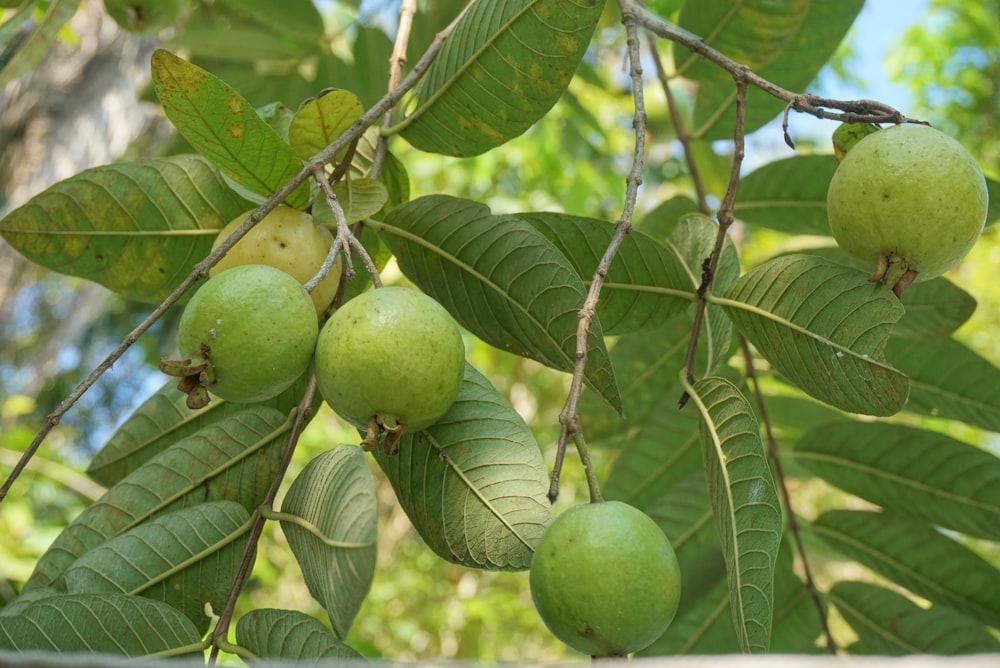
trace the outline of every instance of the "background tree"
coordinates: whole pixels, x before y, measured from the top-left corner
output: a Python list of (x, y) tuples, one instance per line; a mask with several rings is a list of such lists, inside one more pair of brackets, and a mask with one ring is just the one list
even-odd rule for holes
[[(281, 655), (455, 656), (511, 660), (562, 656), (531, 609), (524, 569), (547, 517), (547, 476), (568, 441), (590, 456), (593, 478), (569, 462), (561, 470), (556, 511), (601, 492), (644, 509), (674, 541), (685, 579), (678, 617), (646, 654), (748, 651), (890, 653), (995, 651), (998, 622), (996, 419), (996, 353), (970, 330), (975, 301), (994, 299), (980, 251), (956, 273), (912, 288), (898, 304), (830, 245), (823, 202), (835, 161), (796, 135), (796, 112), (897, 122), (895, 110), (800, 96), (836, 51), (862, 3), (648, 3), (668, 24), (630, 2), (572, 4), (570, 32), (553, 28), (552, 2), (473, 3), (474, 22), (453, 24), (464, 2), (403, 3), (399, 10), (355, 2), (242, 2), (112, 3), (106, 9), (132, 36), (118, 31), (98, 4), (16, 2), (2, 23), (4, 237), (34, 264), (11, 251), (5, 305), (4, 462), (12, 467), (65, 395), (174, 289), (209, 251), (220, 226), (267, 199), (330, 142), (351, 143), (352, 121), (378, 104), (406, 73), (424, 75), (387, 127), (389, 158), (374, 133), (359, 142), (338, 199), (386, 282), (412, 283), (441, 301), (466, 328), (471, 370), (456, 408), (470, 426), (449, 434), (457, 447), (428, 450), (423, 438), (405, 436), (399, 458), (332, 446), (361, 438), (323, 407), (300, 435), (288, 411), (315, 407), (304, 384), (262, 407), (213, 405), (192, 422), (172, 382), (161, 387), (155, 360), (171, 354), (179, 306), (173, 306), (73, 406), (2, 502), (8, 606), (0, 613), (0, 644), (11, 648), (83, 649), (33, 636), (24, 624), (99, 617), (122, 634), (125, 653), (176, 653), (204, 647), (199, 635), (214, 627), (212, 646), (246, 656), (270, 654), (268, 630), (299, 623)], [(900, 70), (926, 97), (928, 109), (903, 110), (958, 135), (995, 177), (995, 93), (966, 63), (989, 63), (996, 48), (986, 5), (960, 4), (937, 37), (961, 44), (918, 59), (935, 70)], [(218, 469), (260, 481), (254, 490), (217, 486), (181, 485), (184, 511), (163, 514), (167, 500), (137, 511), (135, 489), (158, 489), (163, 470), (190, 473), (190, 454), (222, 441)], [(578, 316), (608, 243), (620, 243), (586, 341), (587, 367), (574, 366)], [(481, 288), (483, 275), (460, 269), (484, 258), (526, 274), (524, 286), (494, 269), (500, 302), (453, 301), (449, 292)], [(479, 448), (497, 460), (484, 477), (514, 490), (514, 507), (502, 509), (452, 453)], [(144, 558), (164, 535), (178, 536), (165, 572), (111, 577), (99, 565)], [(838, 340), (821, 322), (871, 318), (899, 319), (873, 340)], [(420, 505), (419, 478), (490, 502), (480, 506)], [(785, 304), (745, 293), (750, 278), (802, 290), (802, 303)], [(139, 285), (129, 251), (150, 251), (171, 279)], [(335, 208), (300, 187), (285, 194), (336, 231)], [(789, 132), (801, 149), (778, 151), (773, 120), (790, 107)], [(144, 644), (141, 618), (176, 632), (161, 648)], [(755, 483), (755, 509), (728, 500), (746, 476)], [(263, 174), (249, 158), (275, 150), (286, 170)], [(462, 232), (494, 249), (493, 256), (447, 245)], [(361, 535), (334, 536), (343, 514), (364, 518)], [(223, 127), (259, 138), (239, 144), (203, 138)], [(808, 324), (791, 315), (810, 299), (827, 304)], [(128, 507), (145, 520), (133, 527), (115, 525), (113, 509)], [(826, 356), (799, 335), (803, 327), (844, 355)], [(158, 588), (167, 576), (196, 593), (181, 600)], [(380, 531), (374, 580), (349, 576), (375, 565), (368, 532)], [(365, 267), (356, 262), (348, 298), (367, 286)], [(217, 125), (234, 107), (219, 101), (243, 99), (238, 125)], [(717, 262), (705, 300), (700, 289), (705, 257)], [(288, 470), (274, 505), (266, 485), (287, 463)], [(250, 585), (238, 600), (228, 596), (230, 582), (247, 574)], [(263, 530), (252, 574), (238, 567)], [(196, 176), (197, 196), (174, 177), (177, 166)], [(301, 555), (331, 539), (338, 545), (317, 561)], [(161, 212), (110, 197), (123, 188)], [(544, 318), (533, 294), (558, 292)], [(853, 379), (871, 374), (877, 386), (852, 394)], [(796, 265), (824, 275), (826, 287), (810, 284)], [(331, 480), (357, 492), (349, 510)], [(242, 460), (252, 447), (271, 454), (252, 466)], [(220, 625), (202, 615), (205, 599), (224, 617)], [(934, 39), (915, 31), (903, 39), (919, 48)], [(835, 303), (860, 285), (871, 297)], [(84, 239), (96, 255), (80, 255), (70, 239)], [(542, 56), (550, 43), (565, 50), (557, 59)], [(479, 125), (484, 108), (504, 121)], [(120, 261), (97, 269), (78, 258)], [(335, 149), (316, 168), (345, 160)], [(110, 290), (50, 271), (97, 280)], [(71, 470), (85, 465), (99, 485)], [(427, 430), (440, 442), (446, 426)]]

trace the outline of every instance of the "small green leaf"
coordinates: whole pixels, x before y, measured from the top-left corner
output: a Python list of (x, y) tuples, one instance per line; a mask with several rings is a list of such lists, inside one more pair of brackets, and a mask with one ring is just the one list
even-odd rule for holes
[(67, 568), (62, 578), (69, 593), (93, 593), (106, 592), (139, 595), (166, 603), (179, 610), (204, 634), (211, 620), (204, 610), (208, 602), (216, 613), (222, 610), (247, 543), (251, 515), (239, 504), (228, 500), (206, 503), (158, 516), (109, 540), (83, 555)]
[(960, 442), (940, 433), (889, 423), (841, 421), (821, 425), (805, 433), (796, 444), (793, 460), (830, 483), (893, 512), (919, 518), (936, 525), (992, 540), (1000, 540), (1000, 458), (976, 447)]
[(206, 257), (219, 230), (250, 207), (227, 186), (218, 171), (200, 156), (180, 155), (162, 159), (115, 164), (89, 169), (47, 188), (0, 221), (0, 235), (27, 258), (57, 272), (92, 280), (126, 297), (149, 303), (159, 303), (188, 276), (194, 264)]
[(965, 616), (938, 605), (922, 608), (901, 594), (869, 583), (845, 581), (834, 584), (827, 596), (865, 644), (884, 655), (906, 655), (929, 654), (952, 656), (964, 654), (984, 654), (1000, 652), (1000, 643), (984, 628)]
[(282, 504), (282, 516), (281, 525), (289, 545), (303, 573), (309, 592), (327, 611), (337, 637), (345, 637), (371, 585), (375, 570), (378, 511), (374, 484), (361, 447), (341, 445), (314, 458), (294, 480)]
[(801, 155), (768, 163), (748, 174), (740, 182), (739, 195), (733, 212), (737, 218), (751, 225), (773, 229), (791, 234), (812, 234), (829, 236), (830, 232), (826, 210), (826, 196), (830, 181), (837, 167), (836, 159), (828, 155)]
[(1000, 600), (992, 583), (1000, 582), (1000, 571), (977, 554), (927, 524), (894, 514), (859, 511), (835, 510), (824, 513), (811, 525), (810, 530), (843, 554), (857, 561), (937, 605), (945, 606), (995, 627), (1000, 626)]
[[(382, 182), (365, 177), (354, 177), (337, 183), (333, 188), (335, 194), (344, 210), (345, 216), (348, 224), (352, 224), (366, 219), (378, 213), (388, 202), (389, 196), (386, 187)], [(320, 223), (332, 228), (336, 225), (332, 211), (328, 206), (319, 206), (315, 217)]]
[(273, 658), (291, 661), (301, 661), (309, 659), (362, 659), (361, 654), (338, 639), (317, 619), (299, 611), (262, 608), (249, 611), (238, 620), (236, 626), (236, 638), (238, 645), (250, 651), (258, 658)]
[(11, 82), (28, 73), (41, 63), (56, 40), (61, 29), (75, 14), (80, 4), (80, 0), (54, 0), (48, 4), (44, 15), (24, 42), (15, 51), (5, 66), (0, 62), (0, 89), (4, 88)]
[[(394, 208), (383, 222), (369, 222), (393, 252), (403, 273), (425, 292), (441, 303), (457, 321), (487, 343), (506, 351), (536, 360), (560, 371), (572, 372), (576, 362), (576, 337), (580, 311), (586, 299), (586, 288), (572, 264), (540, 233), (517, 216), (493, 216), (485, 205), (452, 197), (437, 195), (423, 197)], [(585, 380), (615, 409), (621, 411), (621, 402), (599, 319), (595, 318), (589, 332), (588, 360)]]
[(909, 376), (911, 388), (907, 409), (928, 415), (960, 420), (990, 431), (1000, 432), (1000, 394), (995, 389), (1000, 386), (1000, 370), (990, 361), (976, 353), (960, 342), (950, 338), (940, 338), (921, 341), (892, 339), (886, 349), (886, 355), (890, 361)]
[(528, 426), (481, 374), (467, 364), (464, 383), (456, 401), (440, 421), (421, 433), (404, 435), (397, 455), (387, 456), (382, 447), (374, 452), (376, 460), (387, 476), (402, 507), (427, 545), (445, 560), (474, 568), (497, 570), (522, 570), (529, 567), (536, 543), (554, 515), (547, 496), (549, 480), (541, 452)]
[(34, 650), (64, 654), (80, 653), (143, 656), (189, 647), (192, 653), (199, 653), (203, 647), (200, 633), (184, 615), (165, 603), (123, 594), (86, 593), (50, 596), (34, 601), (15, 616), (0, 616), (0, 648), (26, 652)]
[(87, 551), (157, 515), (208, 501), (223, 500), (237, 501), (249, 511), (254, 511), (261, 502), (275, 475), (290, 423), (286, 415), (272, 408), (249, 408), (206, 426), (178, 441), (124, 478), (96, 502), (81, 513), (64, 529), (38, 561), (24, 589), (42, 585), (65, 586), (61, 579), (66, 568)]
[(782, 534), (782, 517), (776, 489), (753, 410), (736, 387), (724, 379), (708, 378), (698, 381), (689, 391), (701, 418), (701, 442), (713, 512), (726, 559), (732, 614), (741, 648), (743, 652), (767, 652), (769, 647), (774, 604), (773, 585), (774, 569)]
[[(305, 102), (294, 115), (289, 131), (289, 141), (298, 156), (303, 160), (307, 160), (324, 149), (342, 134), (363, 114), (364, 110), (360, 99), (350, 91), (334, 89), (325, 92)], [(346, 146), (336, 157), (334, 162), (342, 160), (347, 150)]]
[(589, 44), (605, 4), (604, 0), (477, 0), (469, 6), (448, 37), (442, 50), (412, 94), (416, 105), (408, 114), (402, 136), (419, 150), (457, 156), (474, 156), (500, 145), (524, 132), (553, 106), (568, 86)]
[[(153, 86), (168, 118), (187, 141), (237, 183), (260, 195), (271, 196), (302, 170), (303, 164), (289, 144), (259, 116), (253, 107), (233, 88), (211, 73), (160, 48), (152, 56)], [(284, 201), (289, 205), (300, 209), (308, 203), (310, 195), (308, 182), (304, 182)]]
[(903, 308), (896, 297), (883, 285), (869, 282), (865, 274), (815, 256), (790, 255), (773, 259), (742, 276), (725, 294), (725, 299), (711, 298), (726, 310), (736, 327), (768, 360), (777, 370), (810, 395), (842, 410), (870, 415), (885, 416), (897, 413), (906, 401), (909, 385), (905, 374), (885, 362), (884, 348), (893, 326), (903, 316)]

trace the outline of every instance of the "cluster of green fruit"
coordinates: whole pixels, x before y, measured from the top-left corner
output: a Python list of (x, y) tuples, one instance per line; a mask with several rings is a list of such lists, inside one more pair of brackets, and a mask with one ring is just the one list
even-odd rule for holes
[[(340, 288), (341, 264), (339, 257), (328, 275), (309, 293), (303, 287), (319, 272), (333, 244), (333, 236), (306, 213), (281, 205), (244, 235), (211, 270), (209, 279), (193, 294), (180, 319), (177, 344), (182, 360), (162, 360), (159, 367), (167, 373), (181, 378), (178, 388), (187, 393), (189, 408), (200, 408), (209, 402), (209, 393), (227, 401), (245, 403), (265, 401), (287, 389), (306, 372), (313, 360), (320, 394), (335, 412), (359, 429), (396, 434), (424, 429), (438, 420), (455, 401), (464, 376), (465, 350), (459, 327), (442, 306), (418, 290), (407, 288), (381, 288), (364, 292), (335, 311), (319, 329)], [(220, 232), (215, 247), (230, 237), (248, 216), (244, 213)]]

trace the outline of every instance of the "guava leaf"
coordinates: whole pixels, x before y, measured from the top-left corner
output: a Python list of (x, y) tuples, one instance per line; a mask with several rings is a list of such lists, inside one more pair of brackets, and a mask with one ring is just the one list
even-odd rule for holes
[(24, 589), (48, 584), (65, 589), (62, 577), (66, 569), (80, 556), (104, 542), (158, 515), (208, 501), (225, 500), (236, 501), (249, 511), (255, 510), (262, 500), (276, 472), (290, 422), (285, 414), (271, 408), (249, 408), (206, 426), (178, 441), (124, 478), (96, 502), (81, 513), (63, 530), (39, 560)]
[(918, 340), (950, 336), (970, 318), (976, 309), (977, 301), (968, 293), (942, 276), (922, 283), (904, 292), (901, 301), (905, 309), (905, 314), (893, 331), (893, 337)]
[[(271, 196), (303, 169), (302, 162), (288, 143), (258, 115), (254, 108), (233, 88), (211, 73), (159, 48), (151, 58), (153, 87), (168, 119), (191, 145), (237, 183), (260, 195)], [(304, 182), (284, 200), (291, 207), (303, 208), (310, 199), (309, 182)]]
[[(657, 327), (688, 307), (694, 295), (689, 277), (681, 260), (674, 252), (640, 231), (634, 231), (624, 238), (607, 275), (597, 310), (605, 335), (611, 336)], [(539, 213), (518, 213), (517, 217), (533, 226), (568, 259), (585, 285), (589, 286), (594, 273), (614, 234), (614, 225), (600, 220), (545, 212)]]
[(480, 373), (467, 364), (463, 386), (455, 403), (436, 424), (421, 432), (403, 436), (397, 455), (387, 457), (383, 447), (373, 453), (396, 493), (400, 504), (427, 545), (443, 559), (469, 567), (494, 570), (522, 570), (528, 568), (537, 542), (554, 515), (547, 495), (549, 480), (541, 452), (528, 426)]
[(829, 236), (830, 231), (826, 210), (826, 200), (829, 184), (837, 166), (836, 160), (830, 155), (801, 155), (768, 163), (751, 172), (741, 179), (738, 198), (734, 210), (734, 216), (750, 225), (772, 229), (791, 234), (811, 234)]
[(205, 611), (205, 604), (210, 603), (215, 612), (222, 610), (246, 546), (251, 523), (250, 516), (244, 507), (232, 500), (205, 503), (158, 516), (123, 533), (86, 552), (65, 570), (62, 579), (69, 593), (96, 593), (105, 592), (139, 595), (166, 603), (179, 610), (204, 634), (211, 620)]
[(846, 411), (879, 416), (894, 415), (906, 403), (909, 383), (904, 373), (885, 362), (884, 348), (894, 325), (903, 316), (903, 308), (896, 297), (883, 285), (869, 282), (864, 273), (814, 256), (790, 255), (773, 259), (745, 274), (726, 291), (724, 299), (710, 298), (725, 309), (736, 327), (778, 371), (811, 396)]
[(773, 583), (775, 563), (782, 536), (782, 515), (777, 493), (753, 409), (735, 386), (722, 378), (706, 378), (696, 382), (689, 392), (701, 419), (701, 443), (712, 507), (726, 562), (733, 620), (742, 652), (766, 652), (769, 648), (774, 606)]
[(892, 656), (931, 654), (952, 656), (963, 654), (984, 654), (1000, 652), (1000, 643), (984, 628), (971, 622), (969, 618), (945, 607), (935, 605), (928, 609), (923, 608), (901, 594), (872, 584), (862, 582), (842, 581), (833, 586), (827, 596), (862, 641), (879, 654)]
[[(710, 43), (738, 61), (753, 65), (760, 76), (789, 90), (805, 90), (834, 53), (862, 8), (864, 0), (842, 0), (838, 2), (810, 2), (806, 0), (748, 0), (735, 4), (729, 0), (712, 0), (708, 2), (687, 2), (679, 25), (706, 38)], [(732, 139), (732, 110), (735, 105), (736, 88), (730, 75), (706, 61), (681, 71), (688, 55), (675, 46), (681, 76), (697, 79), (698, 83), (691, 134), (693, 138), (711, 141)], [(748, 92), (745, 126), (748, 133), (759, 129), (782, 112), (785, 102), (752, 87)]]
[[(471, 201), (440, 195), (422, 197), (393, 209), (382, 222), (369, 221), (396, 256), (400, 268), (410, 280), (445, 307), (458, 322), (481, 339), (498, 348), (540, 362), (558, 370), (570, 372), (575, 368), (578, 314), (586, 298), (586, 288), (573, 266), (542, 234), (516, 216), (494, 216), (486, 206)], [(595, 318), (589, 331), (586, 381), (615, 409), (621, 411), (621, 403), (599, 318)]]
[(341, 445), (312, 459), (293, 482), (281, 506), (282, 514), (296, 519), (281, 518), (281, 526), (293, 553), (302, 570), (307, 587), (314, 598), (323, 605), (339, 638), (345, 637), (371, 585), (376, 565), (378, 511), (374, 483), (361, 448), (349, 445)]
[(142, 656), (188, 647), (197, 654), (203, 647), (200, 633), (182, 613), (164, 603), (140, 597), (107, 593), (87, 593), (50, 596), (34, 601), (15, 616), (0, 616), (0, 648), (24, 652), (35, 650), (65, 654), (79, 653)]
[(865, 423), (839, 421), (821, 425), (804, 433), (796, 444), (793, 460), (831, 484), (893, 512), (921, 519), (931, 524), (995, 541), (1000, 540), (1000, 458), (986, 451), (936, 432), (880, 422)]
[(477, 0), (469, 6), (448, 37), (440, 53), (413, 92), (402, 136), (419, 150), (457, 156), (474, 156), (500, 145), (524, 132), (553, 106), (568, 86), (589, 44), (605, 4), (603, 0)]
[(824, 513), (810, 526), (810, 530), (841, 553), (935, 604), (947, 607), (994, 627), (1000, 626), (1000, 599), (996, 595), (996, 588), (987, 584), (1000, 581), (1000, 572), (989, 562), (932, 526), (896, 514), (861, 511), (835, 510)]
[(338, 639), (317, 619), (299, 611), (262, 608), (253, 610), (242, 616), (236, 623), (236, 636), (237, 644), (253, 653), (257, 658), (273, 658), (295, 661), (324, 658), (343, 659), (362, 659), (361, 654)]
[[(41, 63), (63, 27), (75, 14), (80, 4), (80, 0), (54, 0), (49, 3), (43, 17), (34, 25), (31, 33), (9, 58), (5, 65), (0, 68), (0, 90), (15, 80), (28, 73)], [(32, 13), (29, 6), (28, 15)]]
[(0, 235), (26, 258), (57, 272), (92, 280), (126, 297), (149, 303), (160, 303), (210, 251), (218, 230), (251, 206), (227, 187), (219, 172), (200, 156), (180, 155), (162, 159), (120, 163), (89, 169), (51, 186), (0, 220)]
[(976, 353), (960, 342), (949, 337), (919, 341), (892, 339), (886, 349), (886, 357), (910, 378), (911, 389), (906, 409), (928, 415), (960, 420), (993, 432), (1000, 432), (1000, 394), (995, 389), (1000, 386), (1000, 371), (992, 362)]
[[(344, 212), (349, 225), (366, 219), (376, 214), (383, 209), (389, 198), (387, 189), (382, 182), (365, 177), (353, 177), (339, 182), (332, 188)], [(313, 217), (320, 223), (334, 229), (336, 224), (333, 213), (329, 206), (320, 205), (316, 207), (314, 213), (320, 214)]]
[[(335, 89), (323, 93), (305, 102), (294, 115), (289, 131), (289, 141), (296, 154), (303, 160), (307, 160), (324, 149), (352, 125), (364, 112), (361, 101), (353, 92)], [(348, 150), (346, 146), (335, 158), (335, 162), (342, 160)]]
[(51, 596), (62, 596), (64, 593), (52, 587), (42, 586), (38, 586), (22, 592), (0, 609), (0, 617), (5, 616), (19, 616), (27, 606), (36, 601)]
[[(92, 459), (86, 470), (88, 476), (105, 487), (110, 487), (174, 443), (194, 433), (203, 427), (246, 409), (248, 405), (229, 402), (215, 398), (204, 408), (194, 411), (186, 407), (187, 395), (176, 389), (176, 380), (171, 380), (131, 413)], [(287, 415), (300, 401), (309, 377), (308, 372), (289, 388), (274, 398), (252, 406), (273, 408)], [(312, 411), (320, 407), (321, 399), (317, 398)]]

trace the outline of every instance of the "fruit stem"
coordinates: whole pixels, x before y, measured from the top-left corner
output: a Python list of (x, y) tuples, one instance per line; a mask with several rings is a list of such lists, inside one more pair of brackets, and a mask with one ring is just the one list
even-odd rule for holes
[(596, 474), (593, 468), (586, 440), (583, 434), (582, 430), (576, 430), (573, 434), (574, 444), (580, 456), (586, 476), (591, 503), (600, 503), (604, 501), (597, 478)]

